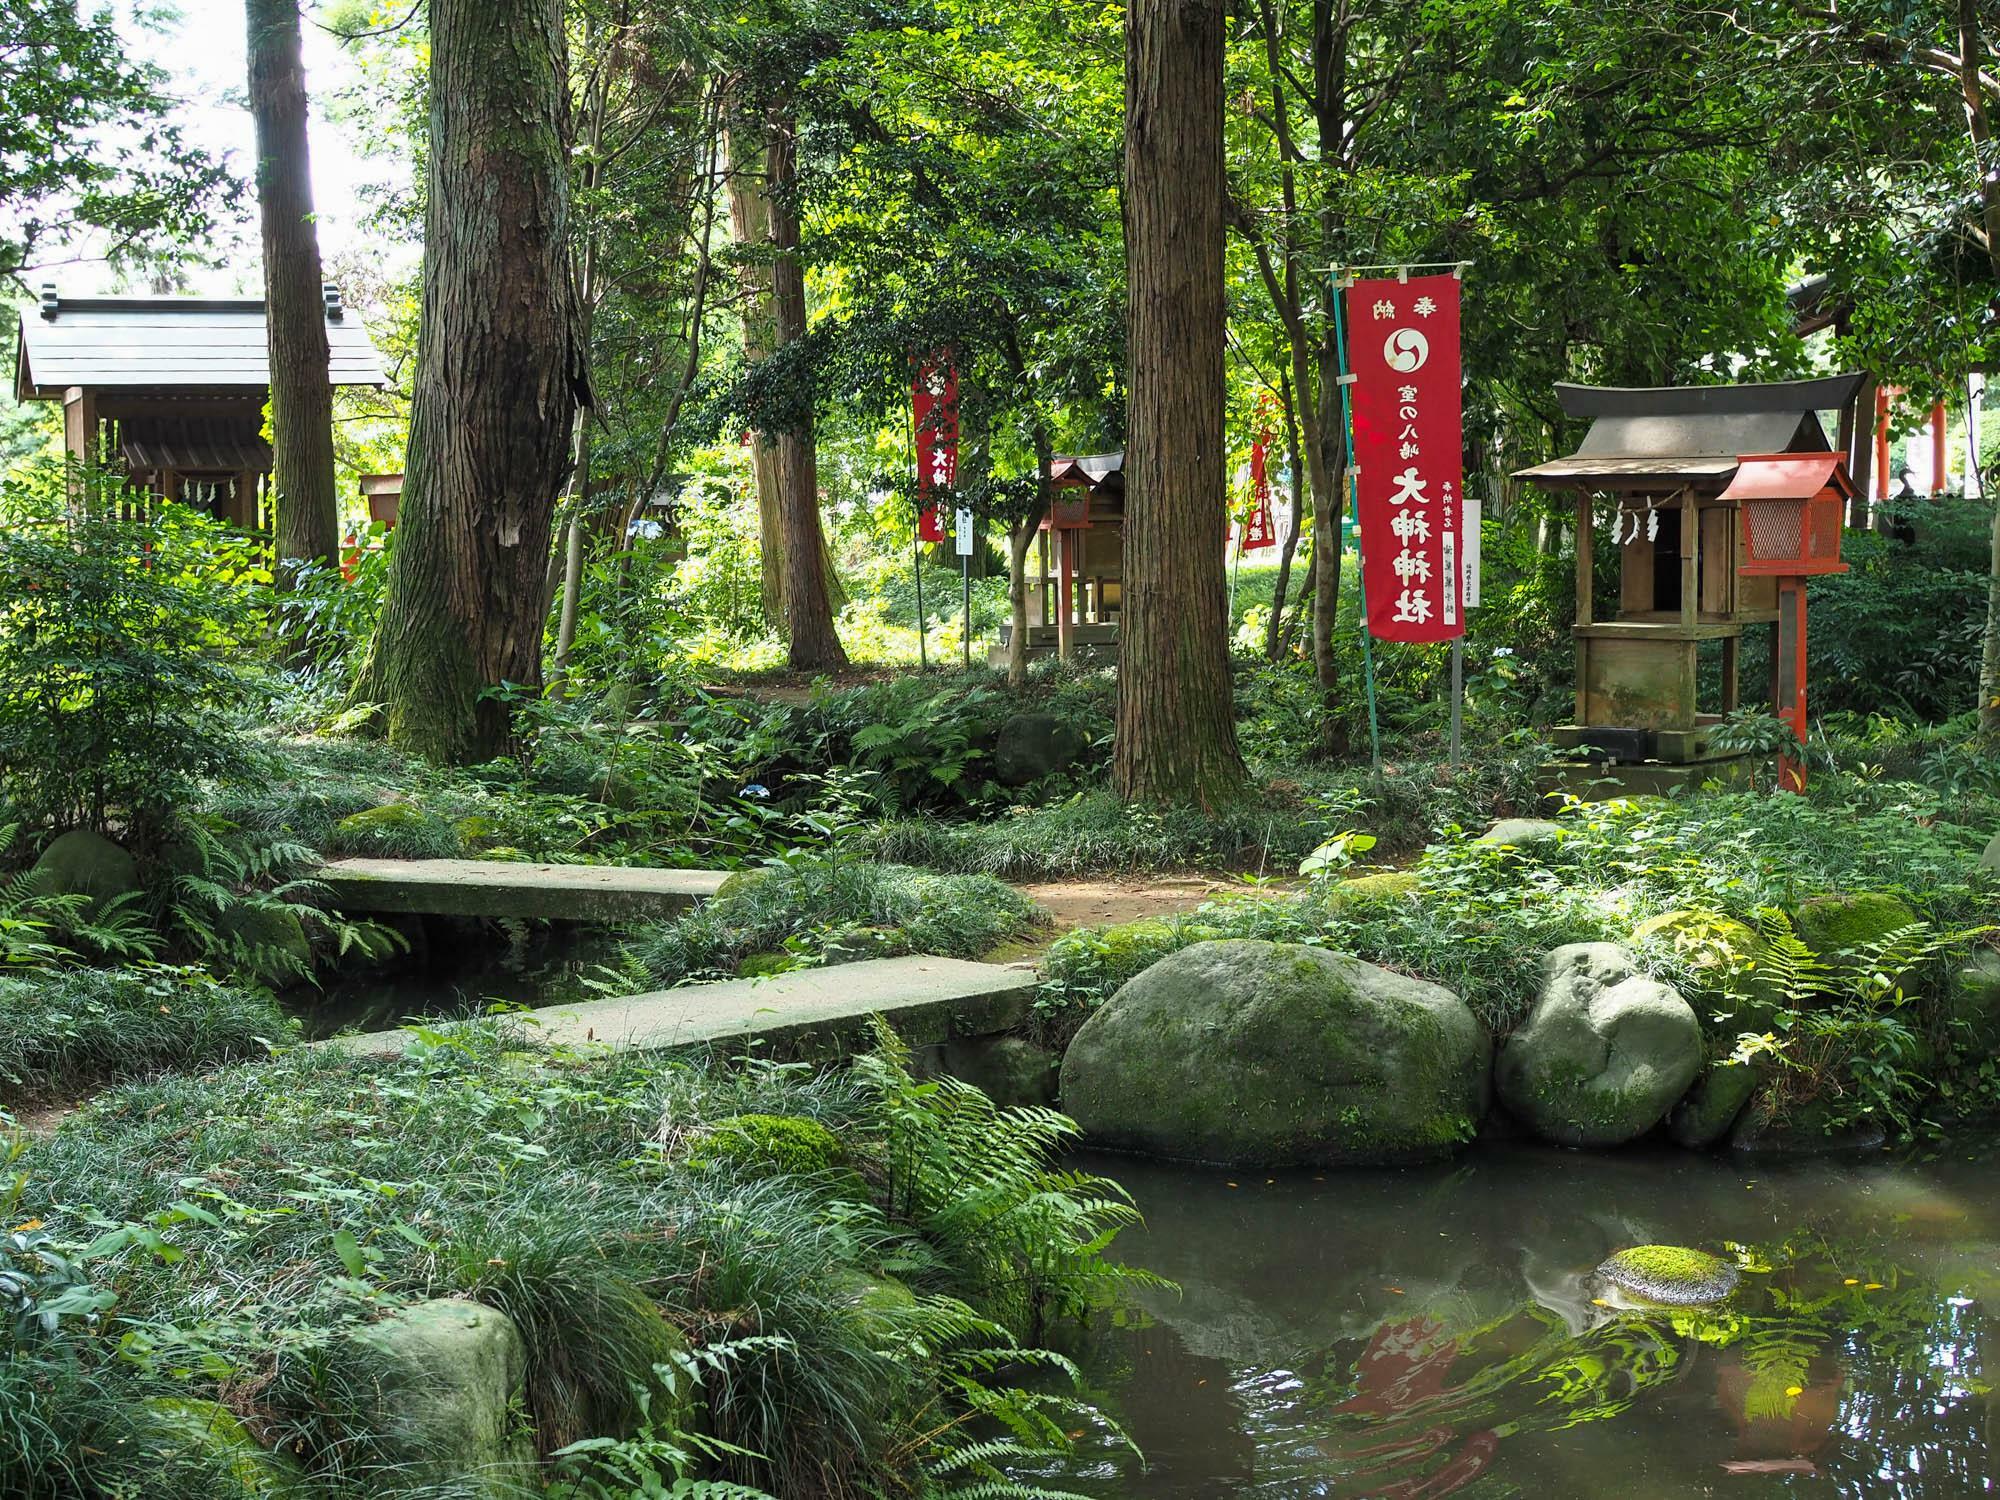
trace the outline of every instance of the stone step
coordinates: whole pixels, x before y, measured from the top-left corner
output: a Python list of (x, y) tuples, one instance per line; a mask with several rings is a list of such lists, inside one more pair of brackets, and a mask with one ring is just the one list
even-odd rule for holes
[(715, 894), (729, 873), (720, 871), (586, 865), (533, 864), (498, 860), (429, 859), (417, 860), (353, 857), (330, 860), (321, 867), (318, 878), (331, 888), (335, 905), (346, 914), (403, 914), (609, 922), (672, 916)]
[[(1037, 984), (1033, 969), (927, 956), (909, 956), (795, 971), (763, 978), (730, 980), (541, 1009), (517, 1015), (535, 1039), (550, 1045), (599, 1045), (657, 1051), (760, 1040), (793, 1055), (851, 1048), (868, 1040), (868, 1017), (880, 1012), (915, 1046), (1009, 1031), (1026, 1020)], [(335, 1039), (322, 1044), (365, 1055), (394, 1055), (416, 1038), (406, 1029)]]

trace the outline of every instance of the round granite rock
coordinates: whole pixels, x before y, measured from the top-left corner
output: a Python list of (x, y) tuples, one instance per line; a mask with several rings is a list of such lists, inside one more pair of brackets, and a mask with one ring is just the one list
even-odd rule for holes
[(1629, 1248), (1616, 1253), (1598, 1267), (1598, 1274), (1619, 1289), (1651, 1302), (1677, 1306), (1697, 1306), (1724, 1301), (1736, 1288), (1740, 1279), (1738, 1269), (1710, 1253), (1676, 1246), (1650, 1245)]

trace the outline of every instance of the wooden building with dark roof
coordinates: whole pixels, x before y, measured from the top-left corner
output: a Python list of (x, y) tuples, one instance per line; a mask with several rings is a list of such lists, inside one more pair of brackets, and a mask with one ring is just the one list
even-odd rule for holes
[[(66, 447), (78, 460), (112, 466), (155, 495), (199, 506), (234, 524), (254, 528), (261, 523), (272, 462), (271, 448), (260, 434), (270, 386), (265, 308), (261, 299), (155, 298), (64, 298), (45, 285), (38, 306), (23, 317), (17, 347), (15, 398), (63, 403)], [(386, 385), (382, 361), (361, 324), (346, 314), (338, 290), (329, 285), (325, 297), (330, 379), (335, 386)]]

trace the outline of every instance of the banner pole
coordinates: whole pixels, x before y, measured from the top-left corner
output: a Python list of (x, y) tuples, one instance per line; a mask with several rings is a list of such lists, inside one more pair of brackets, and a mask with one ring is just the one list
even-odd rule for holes
[(1461, 744), (1463, 696), (1463, 636), (1453, 638), (1451, 645), (1451, 683), (1450, 762), (1455, 764), (1460, 760)]
[(927, 652), (927, 635), (922, 580), (922, 539), (920, 530), (913, 538), (913, 575), (915, 586), (917, 631), (919, 638), (920, 673), (928, 671)]
[[(1339, 367), (1346, 479), (1351, 493), (1358, 549), (1366, 545), (1361, 536), (1361, 515), (1355, 461), (1350, 386), (1352, 377), (1348, 362), (1344, 311), (1345, 273), (1335, 272), (1333, 297), (1337, 353)], [(1357, 582), (1360, 630), (1370, 734), (1372, 768), (1379, 772), (1382, 766), (1379, 721), (1364, 568), (1357, 567)], [(1336, 569), (1342, 566), (1337, 524), (1330, 561)]]

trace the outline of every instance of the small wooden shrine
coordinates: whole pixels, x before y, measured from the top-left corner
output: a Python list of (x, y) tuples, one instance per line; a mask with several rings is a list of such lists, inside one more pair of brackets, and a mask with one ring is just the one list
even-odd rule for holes
[[(1592, 422), (1577, 453), (1520, 471), (1516, 477), (1576, 496), (1576, 721), (1553, 730), (1555, 744), (1578, 754), (1585, 765), (1559, 767), (1554, 779), (1578, 788), (1607, 776), (1629, 791), (1647, 791), (1745, 772), (1749, 759), (1711, 750), (1708, 737), (1720, 718), (1740, 705), (1740, 646), (1746, 629), (1780, 621), (1777, 578), (1754, 567), (1741, 513), (1744, 492), (1731, 488), (1744, 464), (1809, 454), (1841, 476), (1827, 485), (1845, 485), (1844, 469), (1819, 414), (1848, 408), (1863, 382), (1859, 374), (1810, 381), (1680, 388), (1556, 387), (1565, 414)], [(1609, 539), (1619, 554), (1618, 606), (1610, 619), (1598, 620), (1594, 600), (1599, 496), (1614, 501)], [(1703, 712), (1699, 692), (1703, 647), (1719, 654), (1720, 696), (1714, 712)], [(1775, 680), (1770, 693), (1775, 706), (1785, 696)]]
[[(199, 506), (234, 524), (253, 529), (265, 524), (272, 453), (261, 432), (270, 387), (265, 309), (261, 299), (153, 298), (64, 298), (45, 285), (38, 306), (23, 315), (17, 347), (15, 398), (63, 403), (66, 447), (78, 460), (113, 466), (157, 496)], [(326, 287), (324, 301), (331, 381), (336, 386), (387, 384), (380, 358), (359, 321), (346, 315), (338, 288)]]
[[(1051, 466), (1055, 498), (1050, 514), (1043, 518), (1037, 543), (1037, 572), (1030, 578), (1028, 648), (1030, 656), (1054, 653), (1067, 661), (1077, 650), (1114, 654), (1122, 599), (1125, 481), (1122, 452), (1092, 455), (1058, 455)], [(996, 663), (1004, 662), (1011, 626), (1002, 624), (1000, 643), (990, 654)]]

